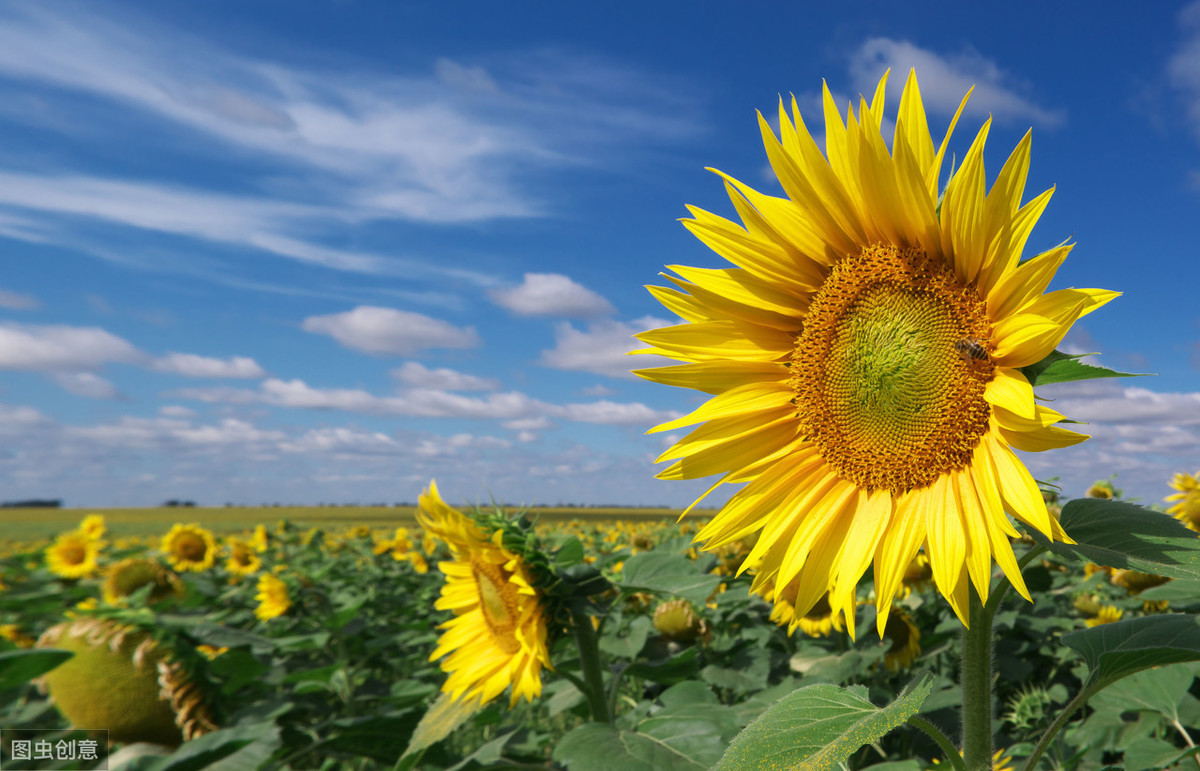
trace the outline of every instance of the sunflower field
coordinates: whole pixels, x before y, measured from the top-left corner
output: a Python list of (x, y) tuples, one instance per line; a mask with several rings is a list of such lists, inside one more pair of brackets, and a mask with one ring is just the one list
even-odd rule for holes
[[(435, 486), (422, 497), (422, 529), (305, 531), (286, 523), (223, 536), (181, 522), (154, 536), (110, 539), (99, 515), (46, 543), (6, 543), (0, 574), (0, 727), (54, 729), (55, 741), (107, 729), (120, 768), (398, 768), (689, 769), (762, 767), (764, 748), (784, 767), (906, 769), (947, 767), (946, 751), (915, 725), (925, 721), (954, 735), (961, 703), (958, 663), (961, 622), (938, 594), (923, 554), (908, 566), (881, 640), (876, 634), (869, 580), (860, 585), (855, 619), (835, 614), (825, 598), (803, 616), (789, 616), (750, 591), (752, 577), (739, 571), (755, 543), (748, 538), (708, 554), (692, 543), (698, 521), (538, 523), (513, 511), (459, 512), (443, 503)], [(994, 616), (998, 768), (1019, 768), (1041, 733), (1061, 716), (1070, 698), (1106, 667), (1142, 670), (1099, 693), (1051, 742), (1038, 767), (1152, 769), (1187, 763), (1200, 728), (1200, 665), (1200, 632), (1188, 612), (1200, 609), (1200, 582), (1158, 576), (1147, 569), (1180, 560), (1184, 553), (1149, 549), (1101, 564), (1099, 547), (1066, 547), (1026, 538), (1024, 574), (1033, 605), (1012, 594)], [(1104, 531), (1138, 510), (1101, 483), (1090, 498), (1068, 502), (1061, 519)], [(1179, 512), (1196, 510), (1200, 491), (1180, 474)], [(804, 766), (801, 759), (836, 745), (848, 749), (843, 760)], [(5, 768), (88, 768), (86, 762), (24, 763), (7, 755)], [(1154, 525), (1175, 523), (1160, 513)]]

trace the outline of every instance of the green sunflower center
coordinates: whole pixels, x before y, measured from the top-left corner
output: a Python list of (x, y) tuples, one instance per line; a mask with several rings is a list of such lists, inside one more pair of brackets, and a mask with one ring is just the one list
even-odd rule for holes
[(477, 560), (472, 565), (479, 593), (480, 605), (484, 619), (498, 645), (508, 654), (514, 653), (521, 647), (514, 634), (516, 628), (518, 599), (516, 589), (509, 583), (499, 567), (489, 563)]
[(959, 281), (951, 269), (917, 250), (874, 245), (840, 261), (814, 296), (791, 358), (792, 382), (799, 420), (828, 463), (843, 477), (866, 489), (887, 489), (896, 494), (928, 485), (943, 473), (968, 465), (980, 438), (987, 430), (990, 411), (983, 392), (995, 369), (986, 350), (990, 327), (985, 306), (976, 289)]

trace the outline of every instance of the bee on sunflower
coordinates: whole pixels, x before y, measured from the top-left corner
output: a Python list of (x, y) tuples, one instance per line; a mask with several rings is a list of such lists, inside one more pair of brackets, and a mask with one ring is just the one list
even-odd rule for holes
[(740, 569), (754, 572), (753, 591), (778, 604), (777, 587), (798, 587), (786, 600), (795, 616), (805, 616), (825, 594), (852, 634), (857, 583), (873, 564), (878, 630), (882, 637), (904, 574), (919, 551), (926, 555), (934, 584), (966, 627), (971, 586), (986, 603), (994, 559), (1020, 594), (1030, 600), (1009, 540), (1019, 535), (1006, 513), (1054, 542), (1070, 539), (1047, 509), (1037, 483), (1014, 453), (1071, 446), (1088, 438), (1058, 425), (1066, 416), (1037, 402), (1024, 368), (1046, 359), (1076, 321), (1119, 295), (1103, 289), (1044, 290), (1074, 245), (1064, 243), (1023, 261), (1024, 246), (1053, 189), (1023, 203), (1030, 156), (1030, 133), (1021, 140), (988, 191), (982, 158), (991, 120), (982, 127), (939, 195), (942, 162), (969, 91), (938, 147), (930, 135), (915, 73), (904, 86), (890, 149), (881, 133), (887, 73), (871, 99), (841, 115), (827, 87), (823, 89), (825, 152), (814, 141), (793, 97), (790, 114), (780, 100), (778, 137), (762, 115), (758, 118), (766, 152), (786, 196), (766, 195), (719, 171), (741, 224), (691, 206), (684, 226), (733, 266), (713, 270), (671, 265), (674, 288), (649, 287), (653, 295), (686, 323), (639, 333), (645, 352), (674, 358), (683, 364), (636, 371), (650, 381), (696, 389), (713, 397), (692, 413), (650, 429), (661, 432), (701, 424), (658, 458), (673, 461), (658, 477), (681, 480), (721, 474), (716, 483), (746, 483), (695, 536), (709, 551), (754, 534), (759, 538)]

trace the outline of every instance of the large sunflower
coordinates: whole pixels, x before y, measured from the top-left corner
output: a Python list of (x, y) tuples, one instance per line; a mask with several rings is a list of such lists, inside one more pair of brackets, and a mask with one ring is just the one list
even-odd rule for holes
[(530, 701), (541, 693), (541, 667), (550, 667), (544, 607), (540, 591), (534, 586), (533, 577), (521, 557), (502, 545), (503, 529), (488, 534), (466, 516), (446, 505), (439, 495), (435, 482), (420, 496), (417, 518), (425, 531), (445, 541), (454, 559), (438, 563), (447, 580), (435, 605), (438, 610), (453, 610), (455, 617), (438, 627), (445, 630), (429, 660), (446, 657), (441, 666), (449, 675), (442, 689), (455, 699), (477, 700), (481, 705), (497, 697), (511, 684), (510, 709), (522, 696)]
[(735, 267), (714, 270), (672, 266), (675, 289), (650, 287), (657, 299), (688, 323), (638, 334), (651, 352), (687, 363), (637, 372), (645, 378), (715, 395), (695, 412), (652, 429), (662, 431), (704, 423), (660, 456), (674, 461), (659, 478), (682, 479), (722, 474), (717, 483), (748, 482), (696, 536), (711, 550), (756, 532), (760, 538), (742, 568), (756, 572), (754, 590), (767, 597), (798, 579), (793, 613), (803, 616), (828, 590), (831, 607), (853, 619), (856, 585), (873, 561), (880, 633), (906, 568), (923, 546), (937, 586), (966, 625), (969, 584), (986, 600), (993, 557), (1023, 596), (1029, 599), (1008, 539), (1018, 534), (1004, 512), (1053, 539), (1067, 538), (1046, 508), (1036, 483), (1011, 450), (1042, 450), (1075, 444), (1087, 437), (1056, 426), (1065, 416), (1035, 402), (1031, 384), (1019, 369), (1047, 357), (1075, 321), (1118, 295), (1098, 288), (1043, 292), (1073, 245), (1062, 244), (1021, 263), (1022, 248), (1053, 190), (1022, 204), (1031, 138), (1027, 132), (987, 192), (982, 154), (991, 121), (985, 122), (939, 199), (938, 184), (949, 137), (963, 108), (959, 107), (940, 146), (933, 145), (914, 73), (904, 88), (890, 151), (881, 134), (886, 73), (868, 106), (865, 99), (843, 119), (825, 87), (824, 155), (806, 128), (794, 98), (790, 116), (780, 101), (778, 139), (760, 114), (759, 123), (769, 159), (787, 197), (768, 196), (722, 174), (742, 226), (692, 206), (684, 226)]

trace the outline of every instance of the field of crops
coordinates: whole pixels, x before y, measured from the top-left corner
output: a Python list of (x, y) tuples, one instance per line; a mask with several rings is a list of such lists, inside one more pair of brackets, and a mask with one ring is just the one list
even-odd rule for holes
[[(691, 541), (703, 518), (618, 520), (585, 509), (532, 522), (486, 510), (470, 520), (445, 509), (423, 533), (410, 510), (322, 508), (111, 511), (79, 521), (79, 512), (42, 512), (29, 534), (56, 536), (33, 541), (5, 540), (0, 557), (0, 728), (9, 729), (3, 768), (91, 768), (89, 760), (13, 761), (12, 729), (54, 729), (42, 737), (76, 743), (105, 736), (77, 729), (105, 730), (125, 769), (228, 768), (645, 769), (756, 768), (768, 743), (754, 733), (776, 724), (793, 745), (819, 747), (855, 735), (844, 768), (916, 771), (947, 763), (945, 750), (915, 725), (925, 721), (954, 737), (961, 697), (957, 682), (961, 623), (935, 589), (922, 556), (911, 565), (881, 641), (876, 632), (870, 580), (862, 581), (853, 639), (823, 601), (805, 617), (790, 619), (751, 592), (751, 577), (736, 571), (754, 544), (748, 539), (706, 554)], [(1033, 605), (1011, 592), (996, 613), (997, 746), (1003, 748), (997, 768), (1014, 768), (1098, 665), (1088, 647), (1120, 619), (1191, 625), (1200, 603), (1197, 584), (1097, 565), (1069, 550), (1044, 551), (1029, 540), (1024, 574)], [(1200, 724), (1194, 665), (1167, 658), (1101, 692), (1049, 748), (1039, 768), (1161, 768), (1188, 762)], [(473, 616), (454, 603), (455, 565), (464, 565), (478, 594)], [(1070, 503), (1062, 520), (1097, 518), (1091, 506), (1125, 503), (1082, 500)], [(488, 576), (528, 577), (521, 597)], [(236, 525), (264, 519), (271, 524), (242, 530)], [(471, 527), (484, 537), (467, 550)]]

